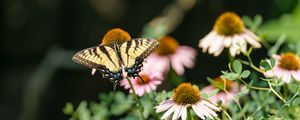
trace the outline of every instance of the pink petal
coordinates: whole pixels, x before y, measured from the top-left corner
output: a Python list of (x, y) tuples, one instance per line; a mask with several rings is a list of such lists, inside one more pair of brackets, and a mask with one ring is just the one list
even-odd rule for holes
[(260, 43), (255, 40), (257, 39), (252, 38), (250, 35), (246, 34), (243, 35), (243, 36), (247, 42), (253, 46), (255, 48), (260, 48), (261, 47)]
[(186, 106), (183, 106), (183, 109), (181, 115), (182, 120), (186, 120), (187, 118), (187, 110)]
[(168, 110), (167, 111), (161, 118), (161, 119), (165, 119), (169, 116), (176, 110), (180, 107), (176, 104), (172, 104), (174, 105)]
[(229, 47), (231, 45), (232, 39), (231, 37), (225, 37), (224, 42), (225, 47)]
[(214, 40), (215, 35), (216, 37), (216, 32), (213, 31), (211, 32), (206, 36), (202, 39), (201, 39), (199, 43), (199, 47), (202, 48), (202, 51), (205, 52), (207, 51), (207, 47), (208, 49), (211, 44), (211, 41)]
[(201, 108), (200, 110), (197, 106), (197, 104), (194, 105), (192, 105), (192, 107), (194, 111), (197, 115), (198, 116), (202, 119), (204, 120), (205, 118), (204, 113)]
[(173, 115), (172, 120), (177, 120), (180, 116), (182, 112), (183, 106), (179, 105), (178, 104), (179, 108), (180, 109), (175, 110), (175, 111)]
[(285, 83), (289, 83), (291, 80), (291, 74), (287, 72), (284, 72), (282, 75), (282, 79)]
[(157, 113), (164, 111), (168, 109), (176, 103), (172, 100), (167, 100), (163, 102), (158, 106), (154, 108), (158, 108), (156, 110), (156, 112), (159, 112)]
[(208, 111), (207, 112), (205, 108), (207, 108), (207, 107), (203, 105), (198, 103), (196, 106), (199, 110), (200, 108), (202, 112), (203, 112), (204, 116), (209, 117), (211, 119), (213, 119), (213, 117)]
[(209, 107), (210, 108), (211, 108), (218, 111), (219, 110), (221, 109), (217, 107), (211, 103), (210, 103), (207, 101), (203, 100), (202, 102), (201, 100), (201, 103)]
[(184, 67), (182, 63), (181, 64), (180, 60), (176, 59), (173, 59), (171, 63), (172, 65), (172, 67), (178, 75), (183, 75), (184, 73)]
[(292, 74), (295, 80), (300, 81), (300, 70), (296, 71), (293, 71)]
[(219, 56), (222, 52), (224, 48), (223, 44), (220, 48), (219, 46), (219, 48), (214, 54), (214, 56)]
[(223, 37), (220, 36), (216, 37), (216, 38), (213, 42), (211, 47), (210, 47), (208, 51), (209, 53), (210, 54), (211, 54), (218, 50), (220, 46), (221, 47), (223, 44)]
[(217, 114), (212, 110), (203, 104), (199, 103), (199, 105), (201, 105), (203, 109), (209, 113), (209, 114), (213, 116), (217, 116)]

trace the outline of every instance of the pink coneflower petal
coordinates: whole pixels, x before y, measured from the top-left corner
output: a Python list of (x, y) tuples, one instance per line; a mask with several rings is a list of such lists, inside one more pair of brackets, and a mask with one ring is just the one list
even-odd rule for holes
[(208, 103), (210, 102), (203, 100), (205, 101), (202, 101), (203, 104), (215, 110), (219, 110), (221, 109), (217, 107), (211, 103)]
[(202, 109), (206, 111), (207, 113), (208, 111), (208, 115), (211, 117), (209, 118), (214, 118), (212, 117), (217, 116), (217, 114), (206, 106), (201, 103), (197, 104), (202, 107)]
[(148, 68), (154, 71), (158, 71), (163, 73), (167, 71), (168, 71), (168, 70), (170, 66), (170, 59), (167, 57), (157, 55), (154, 53), (150, 55), (149, 56), (146, 60), (146, 64), (149, 64), (147, 65), (151, 67), (148, 67)]
[(184, 105), (181, 116), (182, 120), (186, 120), (187, 118), (187, 109)]
[(184, 67), (180, 61), (178, 60), (174, 60), (176, 61), (172, 61), (172, 63), (171, 63), (174, 70), (175, 70), (178, 75), (183, 75), (184, 73)]
[(179, 108), (179, 105), (174, 104), (168, 111), (167, 109), (167, 111), (161, 118), (161, 119), (165, 119), (172, 114), (175, 110)]
[(252, 36), (247, 35), (243, 35), (243, 36), (247, 42), (253, 46), (255, 48), (259, 48), (262, 46), (259, 44), (260, 43), (255, 40), (257, 39), (250, 37)]
[[(133, 78), (131, 80), (133, 87), (134, 88), (137, 95), (140, 96), (144, 95), (145, 93), (149, 93), (154, 90), (156, 90), (156, 86), (161, 84), (163, 79), (162, 74), (163, 73), (152, 71), (148, 71), (151, 69), (145, 68), (146, 69), (139, 73), (140, 77), (144, 80), (144, 84), (142, 81), (139, 77)], [(123, 85), (125, 89), (129, 89), (129, 92), (132, 93), (132, 90), (129, 84), (127, 79), (123, 79), (120, 84), (122, 87)], [(145, 66), (143, 67), (148, 67), (146, 66)]]
[(300, 81), (300, 70), (296, 71), (293, 71), (292, 74), (295, 80), (296, 79), (298, 81)]
[(163, 102), (158, 106), (154, 108), (158, 108), (156, 110), (156, 112), (160, 112), (164, 111), (168, 109), (173, 105), (176, 103), (172, 100), (167, 100)]
[(177, 120), (179, 118), (183, 111), (184, 106), (180, 105), (179, 104), (179, 108), (175, 110), (174, 114), (173, 115), (172, 120)]
[(172, 120), (176, 120), (180, 118), (180, 115), (182, 120), (186, 120), (187, 118), (187, 111), (188, 107), (192, 107), (193, 111), (202, 119), (205, 119), (206, 117), (210, 118), (214, 118), (217, 114), (216, 115), (215, 110), (220, 110), (216, 107), (217, 106), (213, 107), (214, 105), (201, 98), (200, 94), (200, 90), (197, 88), (188, 83), (181, 83), (174, 91), (173, 97), (168, 100), (161, 103), (156, 107), (156, 112), (159, 112), (166, 111), (161, 118), (162, 119), (170, 118), (173, 112)]
[(197, 105), (193, 105), (192, 108), (194, 110), (197, 115), (198, 116), (202, 119), (205, 119), (205, 117), (203, 113), (204, 113), (199, 106), (198, 108)]
[[(250, 31), (244, 26), (243, 22), (239, 16), (234, 13), (230, 12), (226, 12), (219, 16), (219, 17), (216, 21), (212, 31), (202, 39), (199, 42), (199, 47), (202, 48), (202, 52), (207, 52), (207, 49), (209, 54), (213, 54), (214, 56), (218, 56), (222, 51), (225, 47), (230, 49), (230, 52), (231, 56), (235, 56), (241, 53), (241, 52), (245, 53), (247, 50), (247, 43), (248, 43), (255, 48), (257, 48), (261, 47), (260, 42), (259, 44), (260, 38)], [(235, 24), (235, 27), (231, 27), (231, 25), (229, 24)], [(229, 22), (225, 21), (230, 21), (230, 23)]]
[[(275, 65), (272, 70), (267, 71), (263, 74), (267, 77), (274, 77), (281, 80), (286, 83), (290, 83), (292, 79), (293, 78), (298, 81), (300, 80), (300, 61), (298, 56), (293, 53), (289, 53), (290, 52), (286, 53), (281, 54), (283, 55), (279, 55), (273, 54), (272, 56), (275, 60)], [(274, 76), (273, 74), (274, 72)]]
[(222, 46), (223, 42), (223, 37), (221, 36), (219, 37), (217, 37), (213, 42), (211, 46), (208, 51), (208, 53), (212, 54), (213, 53), (218, 50), (218, 48)]
[(282, 80), (287, 83), (289, 83), (291, 79), (291, 74), (288, 72), (283, 72), (282, 75)]

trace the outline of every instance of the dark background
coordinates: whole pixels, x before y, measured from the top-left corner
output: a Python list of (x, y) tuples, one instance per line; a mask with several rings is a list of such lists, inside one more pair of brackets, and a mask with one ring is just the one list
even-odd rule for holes
[[(76, 51), (99, 44), (102, 37), (106, 31), (112, 28), (119, 27), (128, 31), (132, 37), (139, 37), (144, 26), (155, 17), (160, 14), (165, 7), (174, 0), (2, 0), (1, 19), (1, 63), (0, 100), (0, 120), (49, 120), (68, 119), (62, 112), (62, 108), (66, 102), (71, 102), (76, 105), (82, 100), (97, 100), (97, 95), (101, 92), (107, 92), (113, 89), (111, 83), (102, 79), (99, 73), (94, 76), (90, 76), (90, 70), (72, 62), (71, 58), (75, 51)], [(240, 15), (247, 15), (251, 17), (257, 14), (261, 14), (265, 21), (276, 18), (285, 13), (291, 12), (297, 3), (297, 0), (198, 0), (194, 7), (190, 10), (186, 12), (184, 19), (170, 35), (174, 37), (183, 45), (189, 45), (198, 50), (197, 63), (194, 69), (189, 69), (186, 73), (187, 81), (195, 83), (206, 83), (206, 77), (214, 77), (220, 74), (218, 71), (227, 69), (227, 57), (225, 53), (218, 57), (214, 57), (204, 53), (197, 47), (198, 41), (210, 31), (216, 18), (224, 11), (233, 11)], [(258, 59), (266, 56), (265, 49), (255, 50), (254, 60), (257, 64)], [(36, 111), (31, 117), (32, 111)]]

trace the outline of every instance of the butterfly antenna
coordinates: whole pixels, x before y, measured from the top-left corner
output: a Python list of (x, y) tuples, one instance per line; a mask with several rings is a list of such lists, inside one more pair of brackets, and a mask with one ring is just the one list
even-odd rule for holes
[(138, 75), (137, 76), (139, 77), (143, 84), (145, 83), (142, 77)]

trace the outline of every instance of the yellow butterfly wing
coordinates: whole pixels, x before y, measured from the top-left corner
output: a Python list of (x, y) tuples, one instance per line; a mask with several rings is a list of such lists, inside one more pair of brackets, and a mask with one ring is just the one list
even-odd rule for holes
[(128, 72), (128, 76), (132, 76), (133, 78), (139, 71), (140, 73), (140, 68), (142, 67), (142, 63), (145, 57), (146, 57), (157, 47), (158, 47), (159, 42), (158, 41), (153, 39), (140, 38), (136, 38), (124, 43), (120, 46), (120, 54), (123, 63), (125, 67), (125, 71)]
[(110, 79), (112, 80), (121, 79), (121, 70), (119, 57), (118, 57), (116, 51), (115, 53), (114, 49), (108, 46), (99, 45), (99, 46), (88, 48), (78, 52), (73, 56), (72, 60), (87, 67), (99, 70), (103, 73), (105, 77)]

